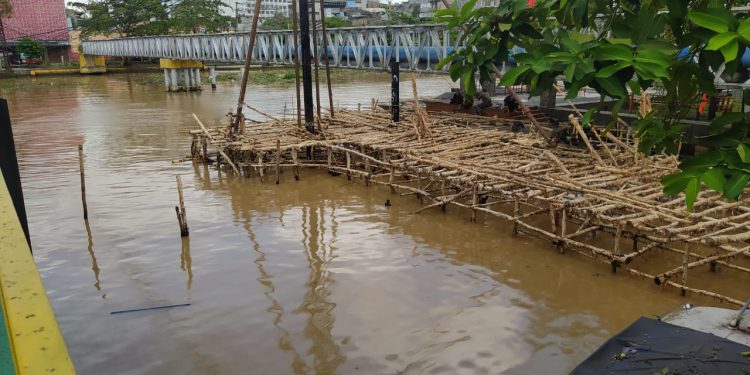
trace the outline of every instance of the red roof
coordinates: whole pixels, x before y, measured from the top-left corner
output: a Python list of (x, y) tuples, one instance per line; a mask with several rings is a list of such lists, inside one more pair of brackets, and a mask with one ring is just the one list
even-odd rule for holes
[(13, 13), (8, 17), (3, 17), (3, 22), (6, 39), (10, 41), (15, 40), (22, 39), (26, 37), (41, 41), (69, 41), (67, 19), (64, 0), (9, 0), (13, 7)]

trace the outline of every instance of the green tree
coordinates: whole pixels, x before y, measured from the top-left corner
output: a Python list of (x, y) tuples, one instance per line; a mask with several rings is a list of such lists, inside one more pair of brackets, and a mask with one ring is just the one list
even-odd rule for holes
[(169, 29), (169, 22), (166, 8), (162, 0), (92, 0), (87, 3), (76, 2), (69, 5), (80, 10), (84, 13), (80, 23), (81, 36), (86, 37), (94, 35), (105, 35), (118, 34), (124, 36), (141, 36), (165, 34)]
[(346, 18), (342, 17), (327, 17), (326, 20), (326, 27), (329, 28), (334, 28), (349, 27), (352, 25), (350, 20)]
[(6, 17), (6, 18), (10, 16), (12, 13), (13, 9), (12, 5), (9, 0), (0, 0), (0, 16)]
[(16, 46), (16, 51), (24, 54), (29, 57), (34, 58), (40, 58), (44, 56), (45, 50), (43, 46), (38, 42), (30, 38), (25, 38), (20, 40)]
[(172, 32), (183, 33), (212, 33), (225, 31), (232, 25), (233, 17), (223, 15), (221, 12), (222, 8), (229, 7), (222, 0), (182, 0), (172, 8), (170, 23)]
[[(682, 138), (685, 120), (700, 93), (717, 94), (714, 79), (719, 72), (733, 74), (741, 68), (740, 58), (750, 43), (750, 20), (747, 13), (729, 11), (731, 6), (741, 2), (710, 0), (628, 0), (606, 1), (572, 0), (563, 1), (539, 0), (530, 5), (528, 0), (503, 1), (496, 7), (475, 8), (476, 0), (471, 0), (462, 6), (438, 11), (439, 19), (455, 29), (465, 29), (464, 42), (469, 48), (453, 51), (440, 65), (451, 64), (449, 71), (452, 79), (466, 78), (468, 95), (475, 93), (473, 76), (478, 71), (483, 78), (495, 73), (495, 66), (509, 59), (509, 49), (515, 46), (524, 48), (526, 52), (515, 55), (517, 66), (506, 73), (500, 83), (506, 85), (525, 83), (534, 95), (551, 88), (557, 76), (564, 76), (569, 98), (576, 97), (581, 87), (590, 86), (603, 97), (600, 106), (587, 111), (582, 122), (586, 125), (608, 97), (615, 101), (611, 109), (615, 119), (631, 93), (637, 95), (648, 89), (659, 88), (665, 93), (664, 103), (639, 116), (633, 125), (640, 140), (639, 150), (644, 153), (676, 153)], [(711, 123), (709, 136), (703, 139), (713, 147), (708, 153), (681, 161), (680, 172), (662, 179), (665, 194), (674, 195), (685, 191), (687, 210), (691, 210), (701, 186), (721, 192), (727, 199), (737, 199), (750, 181), (750, 123), (744, 113), (725, 113)]]
[(291, 21), (289, 17), (285, 17), (282, 13), (276, 13), (271, 17), (265, 20), (260, 26), (261, 29), (266, 30), (288, 30), (292, 28)]

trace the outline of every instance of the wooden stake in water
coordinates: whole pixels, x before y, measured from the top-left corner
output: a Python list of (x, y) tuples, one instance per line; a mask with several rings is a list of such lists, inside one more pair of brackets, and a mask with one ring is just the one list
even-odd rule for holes
[(87, 204), (86, 198), (85, 175), (84, 169), (83, 152), (83, 146), (79, 144), (78, 148), (79, 158), (79, 163), (81, 183), (81, 189), (83, 209), (83, 215), (84, 219), (88, 219)]
[(281, 156), (280, 139), (277, 139), (276, 146), (276, 164), (275, 169), (276, 175), (276, 179), (275, 183), (279, 185), (280, 179), (280, 166)]
[(182, 185), (181, 176), (176, 176), (177, 185), (179, 200), (179, 207), (175, 207), (182, 237), (186, 237), (189, 236), (189, 231), (186, 219), (186, 211), (184, 201), (183, 189)]

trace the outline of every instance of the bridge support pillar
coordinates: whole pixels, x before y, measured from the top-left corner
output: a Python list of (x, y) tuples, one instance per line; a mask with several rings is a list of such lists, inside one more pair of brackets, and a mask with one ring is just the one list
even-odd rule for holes
[(209, 75), (212, 89), (216, 89), (216, 85), (217, 79), (216, 75), (215, 66), (210, 66), (210, 73)]
[(79, 70), (81, 74), (87, 74), (106, 73), (106, 64), (103, 56), (79, 54)]
[(201, 80), (200, 76), (203, 65), (202, 62), (194, 60), (175, 60), (162, 58), (160, 61), (160, 67), (164, 70), (165, 84), (166, 89), (170, 92), (183, 91), (194, 91), (201, 90)]

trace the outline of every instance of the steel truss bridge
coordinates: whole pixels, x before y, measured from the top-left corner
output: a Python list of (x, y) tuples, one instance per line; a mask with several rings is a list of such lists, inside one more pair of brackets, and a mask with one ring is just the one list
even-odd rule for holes
[[(403, 69), (415, 71), (435, 71), (435, 65), (458, 45), (459, 35), (448, 30), (445, 24), (407, 25), (335, 28), (327, 30), (329, 62), (331, 66), (364, 69), (387, 69), (392, 58), (401, 63)], [(249, 33), (209, 34), (140, 37), (95, 41), (84, 41), (82, 45), (83, 53), (89, 55), (133, 57), (164, 58), (176, 60), (198, 60), (208, 64), (244, 63), (249, 42)], [(294, 64), (293, 32), (289, 30), (258, 31), (252, 59), (253, 64), (276, 65)], [(323, 50), (323, 33), (318, 30), (317, 41), (319, 56)]]

